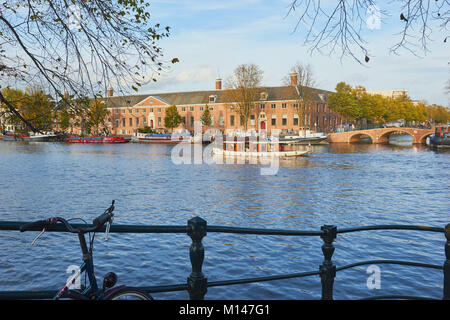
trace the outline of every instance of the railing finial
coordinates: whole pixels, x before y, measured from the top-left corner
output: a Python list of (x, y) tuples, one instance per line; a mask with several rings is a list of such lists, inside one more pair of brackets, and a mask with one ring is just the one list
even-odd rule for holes
[(202, 267), (204, 259), (204, 248), (202, 242), (203, 237), (207, 234), (206, 228), (207, 222), (203, 219), (199, 217), (195, 217), (187, 221), (187, 234), (191, 237), (192, 241), (190, 248), (190, 259), (192, 267), (192, 271), (187, 279), (187, 283), (189, 287), (188, 291), (191, 300), (203, 300), (207, 290), (207, 280), (202, 271)]
[(320, 273), (322, 288), (322, 300), (333, 300), (333, 289), (334, 279), (336, 275), (336, 267), (333, 263), (331, 259), (335, 249), (333, 242), (337, 235), (337, 227), (333, 225), (325, 225), (320, 228), (324, 233), (320, 236), (324, 242), (322, 246), (322, 251), (324, 256), (324, 260), (322, 264), (319, 269)]
[(446, 242), (445, 247), (445, 255), (446, 259), (443, 266), (444, 277), (443, 294), (443, 299), (446, 300), (450, 300), (450, 223), (445, 226), (444, 232), (445, 231)]

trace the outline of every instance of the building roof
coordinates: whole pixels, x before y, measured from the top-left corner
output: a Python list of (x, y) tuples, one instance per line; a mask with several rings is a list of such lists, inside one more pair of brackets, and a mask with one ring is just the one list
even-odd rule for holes
[[(121, 96), (116, 96), (104, 98), (107, 107), (111, 108), (132, 107), (150, 96), (162, 101), (163, 101), (169, 105), (182, 105), (205, 104), (210, 103), (209, 96), (216, 96), (215, 103), (230, 103), (230, 97), (225, 94), (226, 90), (217, 90), (195, 91), (185, 92), (157, 93)], [(298, 99), (298, 94), (294, 87), (290, 86), (281, 86), (277, 87), (261, 87), (260, 92), (267, 92), (267, 99), (260, 101), (273, 101), (294, 100)], [(312, 91), (313, 101), (321, 103), (326, 103), (329, 91), (313, 88), (311, 88)]]

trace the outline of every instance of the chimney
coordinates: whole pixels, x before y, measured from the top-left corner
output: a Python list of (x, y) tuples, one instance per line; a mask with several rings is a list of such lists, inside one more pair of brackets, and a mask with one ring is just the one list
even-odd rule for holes
[(215, 82), (216, 90), (221, 90), (222, 88), (222, 80), (219, 78), (217, 78)]
[(112, 89), (111, 87), (107, 89), (107, 97), (112, 97), (113, 95), (113, 87)]
[(298, 84), (298, 75), (295, 71), (294, 68), (290, 74), (290, 85), (293, 86), (297, 86)]

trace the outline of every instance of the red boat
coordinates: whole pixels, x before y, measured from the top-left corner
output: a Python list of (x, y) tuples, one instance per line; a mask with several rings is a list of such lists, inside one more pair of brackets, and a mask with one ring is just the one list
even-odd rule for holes
[(96, 144), (101, 143), (113, 144), (118, 143), (125, 143), (129, 142), (129, 140), (124, 138), (125, 137), (115, 137), (89, 136), (82, 137), (76, 136), (71, 136), (64, 140), (68, 143), (92, 143)]

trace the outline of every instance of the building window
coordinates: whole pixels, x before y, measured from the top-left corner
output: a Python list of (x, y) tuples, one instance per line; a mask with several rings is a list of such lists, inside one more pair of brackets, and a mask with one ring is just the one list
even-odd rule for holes
[(191, 112), (194, 112), (195, 108), (194, 106), (191, 106), (190, 109)]
[(201, 105), (199, 108), (200, 111), (203, 111), (204, 109), (203, 105), (202, 107)]
[(185, 127), (186, 123), (186, 118), (184, 115), (182, 118), (182, 123)]
[(139, 118), (136, 118), (136, 125), (138, 128), (139, 124)]
[(209, 102), (211, 103), (215, 103), (216, 101), (217, 96), (213, 95), (209, 96)]
[(182, 107), (181, 110), (183, 112), (187, 111), (186, 110), (186, 107)]
[(153, 113), (153, 108), (150, 108), (150, 112)]
[(125, 127), (126, 126), (125, 121), (126, 121), (125, 118), (122, 118), (122, 126)]
[(119, 127), (119, 121), (117, 118), (115, 121), (115, 126), (116, 128)]
[(157, 112), (161, 112), (161, 108), (159, 108), (158, 107)]
[(293, 106), (295, 109), (298, 109), (298, 103), (294, 103)]
[(132, 126), (132, 118), (129, 118), (129, 126)]
[(234, 126), (235, 118), (235, 116), (234, 115), (230, 115), (230, 125), (233, 126)]
[(220, 115), (219, 118), (219, 126), (224, 126), (224, 119), (223, 115)]
[(276, 116), (274, 115), (272, 115), (271, 121), (271, 125), (274, 126), (276, 126)]
[(287, 124), (287, 115), (283, 114), (282, 119), (282, 126), (286, 126)]
[(282, 103), (282, 108), (285, 108), (283, 109), (287, 108), (287, 103)]
[(146, 122), (146, 117), (143, 117), (142, 120), (142, 122), (145, 126)]
[(117, 114), (119, 114), (119, 109), (114, 109), (114, 113)]
[(194, 125), (194, 118), (192, 115), (190, 118), (190, 126), (193, 127)]
[(265, 108), (265, 104), (261, 104), (260, 107), (261, 110), (264, 110)]
[(293, 120), (293, 124), (294, 126), (298, 126), (299, 122), (299, 119), (297, 114), (294, 114)]
[(253, 115), (250, 115), (250, 125), (253, 126), (255, 125), (255, 115), (251, 114)]
[(211, 115), (211, 126), (214, 126), (214, 116)]
[(208, 109), (211, 111), (215, 110), (214, 109), (214, 107), (210, 106), (208, 106)]
[(158, 126), (161, 127), (161, 117), (158, 117)]
[(132, 109), (128, 109), (128, 112), (131, 114), (132, 113)]
[(276, 108), (276, 104), (271, 104), (271, 108), (274, 109)]
[(122, 109), (122, 113), (125, 113), (125, 109)]

